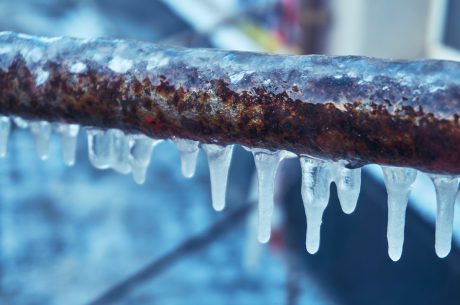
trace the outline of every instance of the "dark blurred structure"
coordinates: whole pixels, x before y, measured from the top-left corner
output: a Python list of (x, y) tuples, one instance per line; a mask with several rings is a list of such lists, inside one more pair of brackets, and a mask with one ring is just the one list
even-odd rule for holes
[[(322, 243), (319, 253), (311, 257), (304, 249), (305, 219), (300, 196), (300, 174), (298, 160), (286, 162), (278, 173), (279, 203), (270, 245), (259, 245), (251, 228), (254, 218), (248, 206), (255, 201), (252, 192), (254, 166), (251, 155), (239, 148), (235, 152), (229, 179), (228, 209), (219, 214), (211, 210), (208, 169), (204, 155), (200, 154), (197, 173), (192, 180), (180, 177), (179, 156), (172, 143), (162, 143), (154, 151), (146, 185), (135, 185), (129, 177), (91, 168), (88, 161), (84, 134), (80, 134), (77, 164), (72, 168), (65, 167), (60, 158), (60, 149), (56, 135), (52, 140), (49, 160), (42, 162), (35, 157), (32, 137), (26, 131), (16, 128), (11, 136), (8, 156), (0, 161), (0, 304), (325, 304), (458, 304), (460, 297), (456, 284), (460, 279), (460, 258), (456, 245), (447, 259), (438, 259), (433, 250), (434, 232), (432, 219), (416, 209), (408, 210), (404, 251), (401, 261), (394, 263), (388, 258), (386, 244), (386, 194), (378, 174), (373, 168), (364, 172), (362, 190), (356, 213), (350, 216), (341, 212), (334, 191), (323, 221)], [(407, 58), (433, 55), (425, 42), (429, 29), (430, 1), (301, 0), (225, 1), (199, 0), (192, 1), (98, 0), (32, 0), (16, 2), (1, 0), (0, 5), (0, 29), (50, 36), (113, 37), (139, 39), (177, 45), (285, 52), (352, 54)], [(419, 207), (414, 200), (408, 205)]]

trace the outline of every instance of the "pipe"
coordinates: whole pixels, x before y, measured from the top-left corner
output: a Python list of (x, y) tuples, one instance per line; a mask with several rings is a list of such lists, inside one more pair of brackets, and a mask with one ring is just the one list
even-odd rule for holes
[(104, 128), (117, 128), (132, 133), (142, 133), (154, 138), (186, 138), (206, 143), (237, 144), (274, 150), (280, 149), (330, 160), (347, 160), (350, 168), (372, 163), (415, 168), (427, 172), (460, 175), (460, 63), (436, 60), (394, 61), (352, 56), (336, 57), (314, 55), (310, 56), (278, 55), (205, 49), (189, 49), (166, 47), (138, 41), (97, 39), (87, 40), (68, 38), (43, 38), (3, 31), (0, 35), (0, 113), (9, 116), (19, 116), (30, 119), (65, 122)]

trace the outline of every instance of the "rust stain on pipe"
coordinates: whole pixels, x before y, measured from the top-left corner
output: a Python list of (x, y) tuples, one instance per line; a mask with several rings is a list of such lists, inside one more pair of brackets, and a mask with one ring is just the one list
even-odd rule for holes
[(350, 168), (372, 163), (416, 168), (426, 172), (453, 174), (460, 174), (460, 63), (434, 60), (402, 61), (390, 61), (358, 57), (288, 56), (199, 49), (166, 48), (147, 43), (115, 40), (81, 40), (68, 38), (46, 39), (11, 33), (0, 33), (0, 113), (7, 115), (18, 115), (26, 118), (73, 123), (104, 128), (118, 128), (128, 132), (145, 134), (154, 138), (181, 137), (207, 143), (238, 144), (275, 150), (280, 149), (331, 160), (348, 160)]

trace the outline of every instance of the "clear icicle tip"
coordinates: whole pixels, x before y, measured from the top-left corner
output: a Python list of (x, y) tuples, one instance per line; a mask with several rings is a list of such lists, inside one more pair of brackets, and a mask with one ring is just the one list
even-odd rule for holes
[(212, 205), (214, 210), (219, 211), (223, 210), (225, 206), (226, 194), (228, 175), (229, 170), (232, 156), (233, 146), (234, 145), (222, 146), (214, 144), (203, 144), (202, 147), (205, 152), (207, 156), (209, 166), (211, 185)]
[(436, 253), (440, 258), (444, 258), (450, 253), (452, 236), (455, 201), (458, 192), (459, 178), (453, 176), (435, 175), (431, 175), (431, 178), (435, 187), (437, 203), (437, 212), (435, 234), (435, 247)]
[(332, 181), (331, 172), (333, 169), (334, 164), (333, 163), (301, 155), (300, 160), (302, 172), (302, 183), (301, 192), (307, 221), (306, 238), (306, 249), (310, 254), (314, 254), (319, 250), (320, 240), (320, 230), (322, 222), (322, 217), (329, 200), (330, 190), (330, 184)]
[(413, 169), (396, 167), (382, 166), (384, 176), (384, 180), (388, 195), (388, 217), (387, 230), (388, 252), (390, 258), (394, 261), (398, 261), (402, 254), (404, 239), (405, 218), (407, 205), (411, 189), (417, 175), (417, 171)]
[(181, 160), (181, 170), (184, 177), (188, 178), (192, 178), (195, 172), (197, 159), (199, 151), (199, 142), (191, 140), (185, 139), (180, 139), (176, 138), (171, 140), (176, 146), (180, 154)]

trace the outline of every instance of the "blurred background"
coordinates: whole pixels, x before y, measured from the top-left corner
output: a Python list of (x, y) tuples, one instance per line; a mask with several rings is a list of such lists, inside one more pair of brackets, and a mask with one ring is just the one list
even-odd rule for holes
[[(195, 177), (187, 180), (180, 175), (179, 153), (170, 142), (162, 142), (154, 151), (146, 183), (139, 187), (130, 177), (91, 168), (87, 155), (86, 134), (80, 133), (76, 165), (70, 168), (63, 165), (59, 140), (55, 134), (50, 142), (50, 158), (42, 163), (36, 155), (32, 135), (26, 130), (15, 128), (10, 139), (8, 156), (0, 161), (0, 304), (348, 304), (460, 304), (460, 215), (456, 217), (452, 253), (445, 259), (436, 258), (434, 247), (435, 200), (433, 187), (426, 175), (419, 175), (408, 206), (404, 251), (400, 262), (392, 263), (387, 254), (386, 231), (387, 210), (386, 194), (378, 166), (365, 166), (361, 194), (356, 211), (350, 216), (341, 212), (333, 184), (330, 203), (324, 214), (320, 250), (316, 255), (308, 255), (304, 247), (305, 221), (300, 192), (300, 171), (298, 160), (285, 161), (280, 168), (277, 179), (277, 204), (271, 242), (265, 245), (257, 244), (253, 223), (255, 219), (251, 208), (257, 199), (252, 156), (239, 147), (235, 149), (229, 179), (226, 210), (218, 214), (212, 210), (207, 162), (204, 153), (200, 153)], [(426, 57), (460, 59), (460, 1), (454, 0), (178, 0), (22, 0), (0, 0), (0, 29), (48, 36), (105, 37), (137, 39), (171, 45), (304, 54), (318, 53), (343, 55), (351, 54), (391, 58), (417, 58)]]

